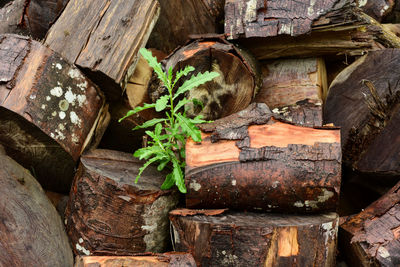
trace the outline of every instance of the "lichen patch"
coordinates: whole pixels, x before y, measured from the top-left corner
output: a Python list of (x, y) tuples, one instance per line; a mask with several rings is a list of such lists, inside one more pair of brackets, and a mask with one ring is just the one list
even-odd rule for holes
[(57, 97), (61, 97), (63, 94), (63, 89), (61, 87), (57, 86), (55, 87), (54, 88), (50, 90), (50, 94)]
[(80, 126), (82, 121), (81, 120), (78, 116), (74, 111), (71, 111), (70, 113), (70, 117), (71, 123), (75, 124), (76, 125)]

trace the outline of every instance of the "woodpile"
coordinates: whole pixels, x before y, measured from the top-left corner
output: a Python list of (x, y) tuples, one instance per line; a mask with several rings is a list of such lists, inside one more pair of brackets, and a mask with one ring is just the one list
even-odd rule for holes
[[(397, 71), (400, 67), (400, 2), (392, 0), (263, 1), (259, 0), (86, 0), (6, 0), (0, 7), (0, 266), (210, 266), (400, 266), (400, 81)], [(176, 83), (176, 88), (190, 81), (191, 76), (214, 71), (219, 77), (197, 86), (176, 98), (194, 100), (181, 105), (182, 115), (192, 119), (201, 114), (208, 123), (197, 124), (203, 141), (180, 140), (170, 153), (183, 159), (186, 194), (180, 194), (175, 186), (165, 191), (163, 183), (169, 172), (152, 164), (135, 180), (145, 162), (131, 155), (138, 149), (149, 146), (153, 140), (146, 129), (131, 130), (143, 123), (164, 118), (165, 110), (146, 109), (120, 121), (130, 110), (166, 98), (168, 85), (157, 78), (158, 70), (152, 68), (138, 50), (144, 47), (151, 51), (171, 80), (178, 71), (190, 66), (195, 69)], [(185, 153), (178, 155), (178, 149), (185, 147)]]

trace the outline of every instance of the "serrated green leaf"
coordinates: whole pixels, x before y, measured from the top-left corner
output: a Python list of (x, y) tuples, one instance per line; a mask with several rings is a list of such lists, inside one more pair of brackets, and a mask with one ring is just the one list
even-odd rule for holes
[(167, 157), (166, 159), (160, 162), (157, 168), (158, 171), (162, 171), (165, 167), (170, 161), (169, 157), (168, 159)]
[(181, 108), (188, 103), (192, 102), (191, 101), (191, 100), (185, 98), (181, 100), (180, 100), (176, 106), (175, 109), (175, 111), (177, 111)]
[(137, 176), (136, 175), (135, 183), (139, 182), (138, 181), (138, 180), (145, 169), (151, 164), (161, 159), (163, 157), (159, 156), (156, 156), (152, 158), (145, 162), (143, 166), (139, 168), (139, 172)]
[(196, 77), (196, 75), (192, 75), (190, 79), (185, 81), (182, 86), (178, 89), (173, 98), (174, 99), (175, 99), (180, 95), (200, 85), (212, 80), (213, 79), (219, 76), (219, 73), (215, 72), (210, 72), (206, 71), (205, 73), (198, 73)]
[[(157, 123), (155, 127), (155, 135), (159, 137), (161, 135), (162, 127), (161, 123)], [(159, 141), (159, 138), (158, 139)]]
[(145, 59), (146, 59), (150, 66), (151, 67), (153, 68), (157, 75), (160, 80), (166, 85), (167, 85), (168, 81), (167, 77), (162, 68), (162, 67), (161, 63), (158, 62), (156, 57), (154, 57), (150, 51), (145, 48), (141, 48), (139, 51), (143, 57)]
[(163, 110), (167, 107), (167, 104), (169, 99), (169, 95), (164, 95), (162, 96), (156, 101), (155, 108), (157, 112), (159, 112)]
[(161, 149), (159, 147), (155, 146), (148, 146), (150, 147), (141, 148), (135, 151), (133, 155), (141, 160), (143, 159), (147, 159), (151, 157), (153, 155), (159, 153)]
[(175, 85), (182, 76), (186, 76), (191, 72), (195, 70), (195, 68), (189, 65), (187, 66), (183, 69), (179, 70), (176, 74), (175, 81), (174, 79), (173, 88)]
[(148, 104), (144, 103), (143, 106), (139, 106), (135, 108), (132, 110), (128, 111), (126, 115), (118, 120), (120, 122), (124, 119), (137, 113), (143, 110), (149, 109), (150, 108), (154, 108), (155, 106), (155, 104)]
[(135, 130), (143, 128), (147, 128), (153, 126), (158, 123), (163, 122), (167, 119), (163, 118), (156, 118), (158, 119), (153, 119), (145, 122), (141, 125), (136, 126), (136, 127), (132, 129)]
[(167, 190), (171, 188), (175, 183), (174, 176), (173, 178), (173, 173), (169, 173), (166, 177), (166, 178), (162, 185), (161, 184), (161, 189), (163, 190)]
[(182, 170), (176, 158), (172, 158), (173, 167), (173, 171), (172, 173), (176, 184), (180, 192), (185, 193), (187, 192), (184, 181)]
[(176, 114), (175, 114), (180, 123), (180, 125), (183, 131), (187, 133), (195, 142), (201, 142), (201, 133), (199, 129), (187, 118), (183, 116), (179, 113), (178, 113)]
[(194, 118), (189, 120), (194, 124), (197, 124), (206, 122), (208, 121), (204, 120), (202, 115), (201, 114), (199, 115)]

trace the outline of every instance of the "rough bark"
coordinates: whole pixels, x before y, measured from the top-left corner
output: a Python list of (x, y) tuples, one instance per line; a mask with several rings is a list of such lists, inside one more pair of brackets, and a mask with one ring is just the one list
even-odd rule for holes
[(37, 42), (17, 35), (0, 35), (0, 57), (3, 61), (0, 67), (0, 141), (5, 147), (7, 153), (25, 167), (32, 170), (39, 181), (45, 188), (58, 192), (68, 192), (72, 181), (75, 164), (83, 150), (89, 145), (104, 109), (104, 97), (97, 87), (89, 80), (83, 76), (79, 70), (49, 49)]
[(198, 266), (311, 266), (334, 266), (335, 262), (338, 224), (339, 217), (336, 213), (303, 216), (299, 215), (287, 215), (231, 212), (213, 216), (201, 215), (186, 216), (176, 212), (170, 215), (173, 231), (173, 241), (176, 251), (191, 252)]
[(379, 199), (370, 205), (357, 215), (351, 216), (340, 226), (342, 236), (341, 243), (347, 259), (351, 266), (400, 266), (400, 260), (400, 181), (392, 189)]
[(74, 180), (66, 213), (67, 232), (73, 245), (74, 252), (79, 255), (129, 255), (146, 251), (155, 252), (161, 252), (165, 250), (168, 237), (168, 213), (177, 203), (177, 196), (176, 191), (162, 191), (160, 187), (165, 177), (154, 168), (148, 167), (136, 185), (134, 181), (139, 169), (144, 163), (133, 158), (131, 154), (107, 150), (95, 150), (81, 157), (81, 162)]
[[(217, 37), (194, 39), (192, 42), (177, 50), (164, 60), (165, 69), (171, 67), (176, 71), (183, 68), (188, 65), (194, 66), (195, 70), (191, 75), (195, 75), (199, 72), (212, 71), (218, 72), (220, 76), (211, 81), (197, 87), (189, 91), (186, 96), (190, 99), (195, 98), (201, 101), (205, 107), (202, 111), (200, 106), (187, 105), (187, 113), (190, 117), (201, 113), (205, 119), (214, 120), (231, 114), (246, 108), (257, 91), (260, 83), (260, 75), (254, 60), (248, 54), (222, 39)], [(151, 93), (152, 102), (157, 100), (160, 94), (159, 90), (153, 91)], [(190, 77), (190, 75), (182, 79), (182, 82)]]
[(24, 19), (24, 10), (26, 0), (15, 0), (7, 3), (1, 7), (0, 12), (0, 34), (9, 33), (21, 34), (25, 35), (29, 35), (29, 30), (23, 25)]
[(252, 104), (248, 109), (201, 127), (203, 131), (212, 133), (202, 133), (203, 140), (200, 145), (190, 140), (186, 143), (186, 163), (185, 180), (188, 191), (186, 195), (186, 204), (188, 208), (229, 208), (241, 210), (253, 210), (299, 212), (335, 211), (339, 195), (341, 172), (341, 161), (340, 134), (338, 129), (316, 129), (296, 126), (278, 121), (272, 118), (268, 119), (269, 114), (260, 108), (261, 104)]
[(358, 0), (358, 7), (360, 7), (363, 12), (364, 12), (378, 21), (380, 21), (387, 15), (391, 12), (394, 6), (395, 2), (395, 0)]
[[(336, 3), (334, 8), (328, 12), (323, 14), (308, 27), (308, 31), (300, 35), (295, 34), (289, 35), (284, 32), (272, 31), (272, 37), (268, 38), (261, 38), (253, 37), (240, 40), (240, 44), (247, 48), (254, 54), (257, 59), (270, 59), (282, 57), (311, 57), (342, 54), (355, 55), (363, 55), (367, 51), (376, 50), (385, 47), (400, 47), (400, 39), (394, 34), (386, 29), (374, 19), (363, 13), (357, 8), (344, 1), (335, 1)], [(295, 32), (296, 25), (290, 28), (290, 32)], [(326, 1), (320, 1), (316, 4), (322, 4)], [(261, 33), (268, 33), (268, 31), (258, 31)], [(269, 20), (268, 18), (266, 22), (268, 26)], [(304, 26), (302, 23), (301, 30)]]
[(285, 59), (263, 62), (261, 65), (263, 83), (253, 102), (264, 103), (275, 113), (279, 114), (285, 119), (299, 125), (306, 126), (322, 126), (322, 104), (324, 96), (327, 92), (327, 81), (325, 65), (323, 59), (311, 58), (306, 59)]
[(399, 68), (400, 49), (386, 49), (379, 51), (371, 52), (367, 55), (360, 58), (339, 74), (331, 84), (324, 109), (324, 116), (325, 122), (334, 124), (341, 127), (344, 162), (353, 168), (367, 174), (385, 176), (397, 181), (400, 174), (399, 156), (400, 142), (398, 142), (400, 115), (400, 101), (399, 78), (395, 70)]
[(159, 19), (151, 35), (147, 46), (150, 47), (159, 49), (168, 54), (172, 52), (177, 47), (185, 44), (191, 34), (219, 33), (223, 33), (224, 6), (225, 0), (160, 0), (161, 12)]
[(5, 155), (0, 146), (0, 233), (0, 266), (72, 266), (73, 262), (73, 255), (61, 220), (57, 212), (48, 199), (39, 184), (29, 172), (9, 157)]
[(191, 254), (187, 253), (171, 252), (173, 253), (155, 254), (147, 254), (135, 256), (77, 256), (75, 267), (88, 267), (92, 266), (105, 267), (136, 266), (151, 267), (153, 266), (158, 267), (158, 266), (185, 267), (195, 267), (196, 264)]
[(61, 15), (49, 31), (46, 37), (45, 42), (50, 48), (59, 53), (65, 58), (84, 70), (87, 75), (95, 82), (103, 87), (107, 96), (112, 100), (120, 97), (137, 63), (139, 49), (145, 45), (159, 15), (159, 3), (154, 0), (139, 1), (107, 0), (96, 1), (70, 0)]

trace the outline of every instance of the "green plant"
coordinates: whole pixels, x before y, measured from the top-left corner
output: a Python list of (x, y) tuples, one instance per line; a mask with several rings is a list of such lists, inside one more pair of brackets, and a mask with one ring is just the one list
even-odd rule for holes
[(183, 174), (183, 169), (185, 166), (185, 146), (186, 138), (190, 137), (196, 142), (201, 142), (201, 133), (195, 124), (207, 122), (199, 115), (192, 119), (186, 116), (185, 105), (190, 102), (197, 105), (201, 104), (198, 100), (194, 99), (190, 100), (184, 97), (184, 93), (219, 76), (217, 72), (210, 72), (200, 73), (193, 75), (187, 80), (175, 91), (175, 87), (180, 79), (195, 70), (193, 66), (187, 66), (173, 75), (173, 71), (171, 67), (164, 73), (162, 66), (152, 54), (147, 49), (143, 48), (139, 51), (154, 70), (162, 84), (167, 88), (168, 94), (160, 97), (155, 103), (149, 104), (145, 104), (127, 112), (125, 116), (118, 121), (120, 121), (136, 113), (146, 109), (153, 108), (158, 112), (165, 111), (166, 117), (149, 120), (133, 129), (146, 128), (155, 126), (153, 130), (146, 130), (145, 132), (152, 140), (148, 141), (148, 146), (138, 149), (133, 156), (147, 160), (140, 169), (135, 181), (136, 183), (143, 172), (149, 165), (154, 163), (158, 164), (157, 170), (161, 171), (165, 168), (170, 168), (171, 172), (167, 174), (166, 178), (160, 189), (169, 189), (175, 184), (182, 193), (186, 193), (186, 189)]

